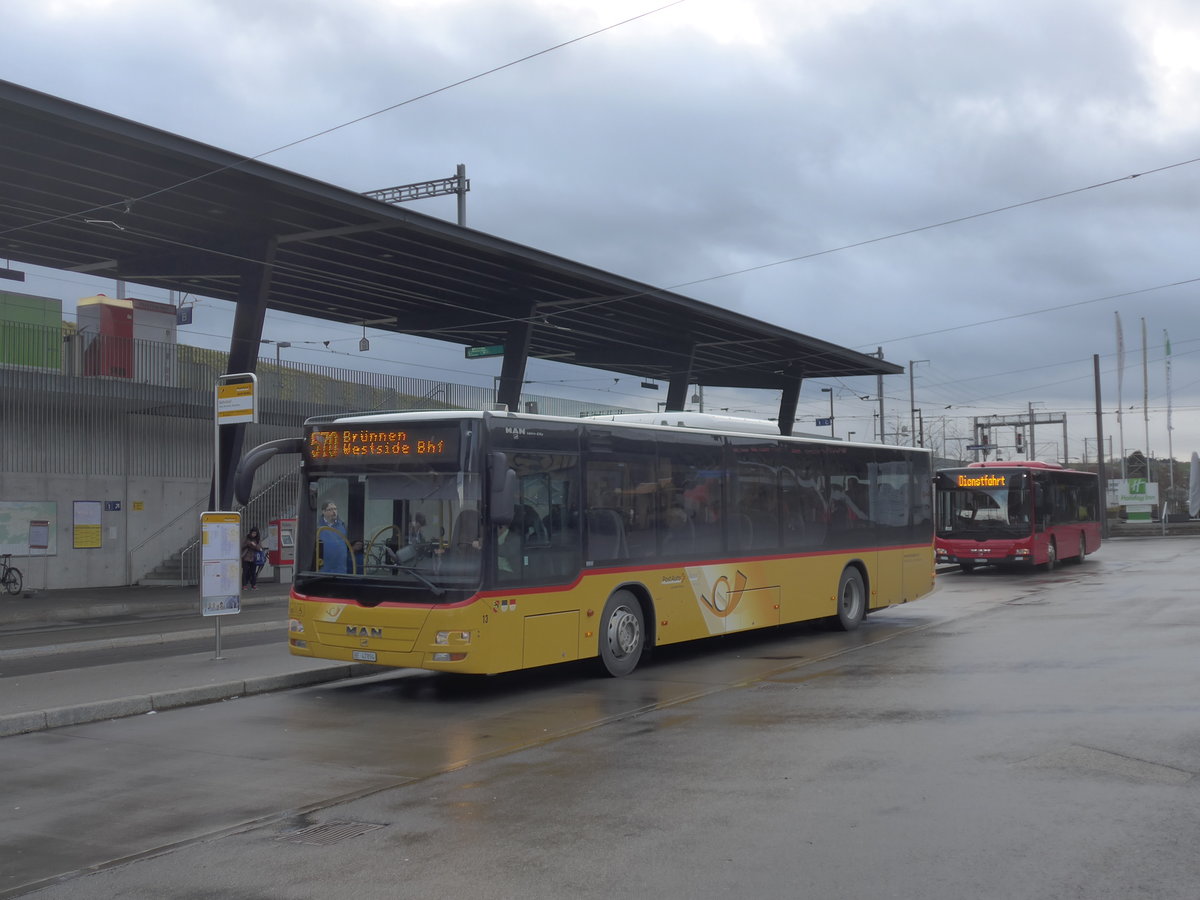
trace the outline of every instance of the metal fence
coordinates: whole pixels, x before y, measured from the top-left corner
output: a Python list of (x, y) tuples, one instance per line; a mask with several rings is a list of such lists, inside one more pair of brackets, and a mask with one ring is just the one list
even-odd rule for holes
[[(204, 478), (212, 469), (211, 437), (214, 384), (227, 370), (227, 353), (177, 344), (118, 338), (84, 337), (64, 329), (0, 321), (0, 414), (5, 425), (0, 431), (0, 448), (7, 472), (56, 473)], [(337, 367), (278, 361), (263, 357), (258, 363), (260, 421), (247, 434), (248, 445), (297, 433), (305, 417), (339, 412), (420, 408), (490, 409), (497, 396), (492, 388)], [(614, 410), (564, 398), (524, 394), (521, 408), (570, 417)]]
[[(214, 385), (227, 370), (228, 353), (183, 345), (82, 334), (70, 328), (0, 321), (0, 472), (10, 479), (24, 476), (117, 479), (142, 483), (172, 483), (172, 500), (149, 526), (153, 534), (171, 534), (175, 549), (191, 545), (187, 535), (198, 533), (198, 516), (186, 524), (189, 515), (200, 510), (207, 499), (212, 477)], [(259, 422), (247, 426), (246, 447), (297, 434), (306, 417), (355, 411), (417, 409), (487, 409), (496, 403), (492, 388), (345, 368), (284, 361), (266, 357), (258, 360)], [(277, 456), (261, 473), (259, 483), (273, 486), (246, 509), (243, 521), (263, 528), (267, 520), (295, 507), (297, 460)], [(522, 395), (522, 409), (569, 417), (623, 411), (558, 397)], [(128, 580), (137, 580), (168, 554), (159, 543), (141, 533), (125, 553)], [(194, 582), (194, 571), (183, 576)]]

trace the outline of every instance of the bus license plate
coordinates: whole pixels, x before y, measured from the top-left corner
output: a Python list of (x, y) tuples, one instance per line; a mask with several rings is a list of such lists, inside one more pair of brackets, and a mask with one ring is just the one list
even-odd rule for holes
[(352, 657), (354, 660), (368, 662), (375, 662), (377, 658), (375, 651), (362, 651), (356, 650), (352, 652)]

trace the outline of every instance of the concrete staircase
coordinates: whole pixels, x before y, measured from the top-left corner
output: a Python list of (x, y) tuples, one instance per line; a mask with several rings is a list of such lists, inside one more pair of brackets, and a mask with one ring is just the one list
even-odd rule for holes
[(184, 580), (182, 570), (182, 549), (161, 562), (150, 572), (138, 580), (138, 585), (149, 586), (170, 586), (193, 585), (197, 583), (195, 577)]
[[(196, 573), (185, 579), (183, 574), (182, 557), (183, 550), (179, 550), (164, 560), (150, 572), (138, 580), (138, 584), (144, 586), (194, 586), (198, 584)], [(259, 573), (259, 583), (279, 582), (280, 571), (267, 563)], [(282, 569), (290, 580), (290, 567)]]

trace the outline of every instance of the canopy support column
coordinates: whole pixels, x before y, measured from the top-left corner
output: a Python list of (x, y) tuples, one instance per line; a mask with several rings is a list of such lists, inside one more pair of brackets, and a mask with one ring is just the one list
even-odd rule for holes
[(673, 377), (669, 383), (665, 411), (683, 411), (687, 400), (687, 390), (691, 382), (686, 373)]
[(528, 304), (526, 313), (522, 318), (511, 323), (506, 340), (497, 395), (497, 402), (506, 405), (510, 411), (520, 411), (520, 400), (527, 363), (533, 327), (531, 317), (534, 311), (534, 304)]
[(785, 384), (782, 391), (778, 419), (778, 424), (781, 435), (791, 436), (793, 432), (796, 410), (802, 381), (801, 377), (792, 376)]
[[(261, 247), (262, 263), (258, 265), (247, 266), (240, 273), (239, 293), (236, 307), (226, 374), (253, 373), (256, 367), (273, 271), (277, 242), (272, 238)], [(245, 440), (245, 424), (221, 426), (219, 435), (220, 447), (219, 461), (221, 496), (215, 498), (215, 486), (210, 490), (211, 510), (233, 509), (234, 485), (232, 475), (241, 456)]]
[(695, 345), (692, 341), (687, 352), (688, 356), (686, 369), (674, 372), (669, 381), (667, 397), (664, 411), (670, 411), (675, 412), (684, 411), (688, 396), (688, 389), (693, 380), (692, 373), (695, 354)]

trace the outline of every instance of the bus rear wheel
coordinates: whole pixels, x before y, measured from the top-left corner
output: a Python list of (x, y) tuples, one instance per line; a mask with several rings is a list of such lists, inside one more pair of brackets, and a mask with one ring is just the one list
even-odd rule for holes
[(601, 617), (598, 639), (599, 656), (605, 671), (613, 677), (621, 677), (630, 674), (637, 666), (643, 652), (646, 633), (641, 605), (633, 594), (626, 590), (618, 590), (612, 594), (606, 603)]
[(854, 568), (847, 568), (842, 573), (838, 588), (837, 603), (837, 624), (844, 631), (854, 631), (862, 624), (866, 614), (866, 593), (861, 574)]

